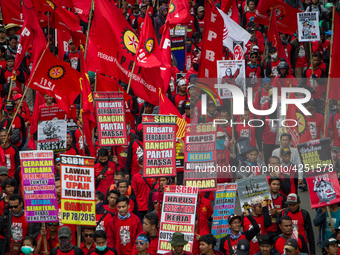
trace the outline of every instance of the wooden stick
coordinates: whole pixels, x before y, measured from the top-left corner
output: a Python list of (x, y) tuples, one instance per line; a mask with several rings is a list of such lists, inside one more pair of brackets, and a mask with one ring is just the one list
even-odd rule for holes
[(84, 59), (86, 59), (88, 46), (89, 35), (91, 26), (91, 21), (93, 13), (94, 5), (94, 0), (92, 0), (90, 12), (89, 16), (89, 20), (87, 32), (86, 41), (85, 46)]
[[(267, 49), (267, 56), (266, 60), (263, 60), (264, 63), (266, 63), (268, 58), (269, 53), (268, 40), (266, 35), (265, 50)], [(270, 20), (267, 31), (267, 36), (268, 34), (269, 29), (270, 31), (271, 21), (274, 9), (274, 5), (273, 4), (270, 15)], [(265, 74), (266, 76), (266, 71)]]
[(6, 143), (14, 121), (22, 105), (24, 98), (31, 83), (32, 79), (33, 78), (36, 71), (40, 63), (42, 58), (46, 51), (47, 49), (48, 45), (47, 43), (46, 47), (40, 57), (37, 64), (35, 69), (31, 77), (32, 77), (29, 81), (29, 82), (26, 87), (22, 96), (19, 106), (17, 108), (14, 116), (9, 127), (7, 134), (5, 138), (4, 143)]
[[(312, 77), (314, 74), (313, 66), (312, 57), (312, 45), (310, 40), (309, 44), (310, 52), (310, 59), (311, 65)], [(315, 91), (315, 86), (313, 78), (312, 80), (312, 86)]]
[(9, 90), (7, 100), (10, 100), (10, 97), (13, 84), (13, 79), (11, 78)]
[[(130, 89), (133, 73), (135, 68), (136, 60), (135, 60), (133, 64), (133, 67), (132, 68), (130, 77), (127, 90), (127, 92), (128, 94)], [(137, 55), (138, 50), (138, 46), (136, 52)]]
[(326, 135), (326, 124), (327, 124), (329, 104), (328, 105), (329, 93), (330, 81), (332, 62), (333, 47), (334, 31), (334, 22), (335, 8), (333, 8), (332, 19), (332, 30), (330, 48), (330, 55), (329, 68), (327, 84), (326, 96), (325, 105), (325, 116), (323, 132), (323, 137), (327, 136)]
[(77, 225), (77, 245), (80, 249), (81, 243), (81, 225)]
[[(47, 246), (47, 239), (46, 234), (43, 238), (44, 246), (44, 252), (46, 255), (48, 251)], [(45, 223), (41, 223), (41, 227), (46, 230), (46, 226)]]
[[(231, 99), (231, 122), (233, 119), (233, 99)], [(235, 144), (233, 144), (232, 148), (233, 158), (235, 158)], [(234, 139), (234, 129), (232, 126), (232, 139)]]
[(326, 206), (328, 215), (329, 217), (330, 222), (332, 230), (333, 231), (334, 230), (334, 226), (331, 215), (329, 207), (330, 206)]

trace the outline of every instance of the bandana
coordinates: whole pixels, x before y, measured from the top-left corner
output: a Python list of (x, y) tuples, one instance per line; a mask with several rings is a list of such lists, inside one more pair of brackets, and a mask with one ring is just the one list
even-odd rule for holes
[(240, 230), (239, 233), (236, 235), (235, 235), (232, 233), (230, 233), (230, 237), (232, 240), (236, 240), (239, 239), (242, 234), (242, 233)]
[(129, 218), (130, 218), (131, 214), (129, 213), (125, 216), (121, 216), (118, 212), (118, 218), (121, 220), (125, 220)]
[(250, 166), (256, 166), (257, 164), (256, 160), (255, 162), (250, 162), (247, 158), (246, 163)]
[(146, 242), (148, 245), (149, 243), (149, 242), (146, 237), (142, 236), (138, 236), (137, 238), (137, 242), (139, 240)]

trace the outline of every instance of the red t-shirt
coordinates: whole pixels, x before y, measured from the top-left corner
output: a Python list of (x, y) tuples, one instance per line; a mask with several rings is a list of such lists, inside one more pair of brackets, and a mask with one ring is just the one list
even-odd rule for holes
[(111, 209), (110, 210), (109, 205), (103, 205), (103, 206), (106, 210), (110, 212), (115, 213), (117, 212), (117, 206), (115, 209)]
[(312, 139), (320, 139), (324, 124), (324, 116), (318, 113), (314, 113), (316, 114), (312, 117), (306, 116), (306, 120), (309, 127), (309, 129), (311, 136)]
[[(253, 217), (259, 226), (260, 228), (260, 233), (257, 234), (262, 235), (263, 235), (267, 234), (267, 230), (264, 226), (264, 220), (263, 215), (257, 217), (253, 216)], [(259, 250), (258, 240), (256, 236), (250, 241), (250, 255), (252, 255), (258, 252)], [(243, 224), (243, 231), (245, 231), (249, 230), (253, 228), (253, 226), (247, 217), (244, 217)]]
[(253, 104), (254, 108), (259, 110), (263, 110), (263, 107), (265, 103), (269, 101), (268, 92), (268, 91), (266, 92), (262, 87), (260, 90), (256, 91), (254, 98), (254, 100)]
[(70, 62), (70, 64), (73, 69), (77, 70), (78, 66), (78, 62), (80, 58), (80, 54), (78, 51), (74, 53), (68, 52), (68, 58)]
[[(104, 230), (106, 233), (108, 230), (108, 225), (111, 219), (112, 219), (112, 215), (109, 213), (108, 212), (102, 220), (101, 220), (99, 224), (96, 228), (96, 230)], [(104, 214), (97, 214), (96, 212), (96, 225), (98, 222)]]
[[(332, 113), (329, 118), (329, 122), (328, 129), (330, 130), (334, 130), (333, 138), (334, 142), (333, 146), (340, 146), (340, 114), (338, 113)], [(333, 116), (333, 114), (335, 114), (334, 118), (332, 118)]]
[(246, 78), (251, 78), (256, 82), (253, 86), (253, 92), (257, 91), (260, 87), (261, 83), (261, 71), (262, 71), (260, 66), (256, 64), (257, 65), (253, 66), (250, 64), (249, 63), (246, 67)]
[(17, 148), (12, 145), (8, 146), (10, 147), (4, 149), (5, 156), (6, 160), (6, 166), (8, 169), (8, 173), (9, 177), (13, 178), (15, 173), (16, 165), (16, 158), (19, 162), (19, 153)]
[(80, 247), (84, 254), (85, 255), (86, 255), (90, 252), (94, 250), (96, 247), (95, 243), (93, 241), (92, 247), (91, 245), (90, 249), (87, 248), (85, 244), (85, 242), (83, 242)]
[[(104, 194), (106, 198), (106, 194), (107, 190), (113, 182), (114, 180), (114, 174), (116, 171), (116, 164), (109, 161), (108, 163), (109, 167), (105, 173), (104, 176), (106, 176), (106, 179), (102, 179), (99, 183), (98, 187), (97, 187), (96, 191), (100, 191), (100, 192), (104, 193)], [(98, 162), (95, 166), (95, 177), (97, 178), (100, 174), (104, 167), (99, 163)]]
[(12, 215), (11, 234), (11, 240), (9, 241), (19, 243), (22, 241), (25, 236), (26, 238), (29, 223), (26, 220), (26, 216), (24, 212), (21, 217), (16, 217), (13, 215)]
[(135, 174), (134, 174), (132, 179), (131, 186), (135, 192), (138, 208), (139, 211), (147, 211), (148, 209), (148, 200), (149, 194), (151, 190), (150, 187), (152, 187), (153, 183), (153, 179), (151, 178), (143, 178), (143, 177), (139, 172)]
[[(324, 90), (324, 79), (323, 81), (319, 79), (318, 78), (324, 78), (324, 71), (320, 68), (318, 67), (317, 69), (313, 71), (314, 75), (317, 77), (314, 81), (316, 80), (318, 82), (314, 82), (314, 86), (316, 91), (317, 92), (311, 95), (313, 99), (321, 99), (322, 97), (322, 93)], [(312, 83), (311, 85), (310, 79), (312, 76), (312, 71), (311, 69), (307, 69), (304, 73), (304, 77), (306, 78), (306, 84), (311, 88), (313, 88)]]
[(303, 44), (304, 43), (300, 43), (300, 47), (297, 60), (295, 66), (295, 67), (299, 68), (304, 67), (308, 65), (308, 63), (305, 50)]

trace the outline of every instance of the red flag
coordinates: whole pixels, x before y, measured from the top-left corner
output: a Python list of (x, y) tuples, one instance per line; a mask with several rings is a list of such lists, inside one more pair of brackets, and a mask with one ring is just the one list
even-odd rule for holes
[(44, 50), (44, 52), (42, 53), (40, 61), (36, 67), (34, 72), (32, 72), (31, 81), (30, 87), (42, 93), (47, 94), (55, 98), (57, 103), (59, 107), (68, 113), (71, 106), (75, 99), (81, 91), (79, 84), (80, 73), (72, 68), (70, 64), (58, 59), (48, 50)]
[(302, 12), (297, 9), (292, 7), (280, 0), (270, 0), (272, 1), (264, 0), (260, 0), (258, 5), (256, 9), (256, 15), (254, 21), (261, 24), (268, 26), (270, 22), (270, 18), (271, 8), (274, 7), (275, 9), (275, 15), (277, 22), (278, 29), (281, 33), (290, 34), (294, 34), (298, 28), (297, 19), (297, 13)]
[[(94, 71), (98, 70), (98, 72), (110, 76), (117, 78), (126, 83), (129, 83), (132, 67), (135, 60), (135, 55), (139, 40), (130, 25), (115, 5), (107, 0), (96, 0), (94, 17), (89, 37), (90, 39), (88, 47), (87, 64), (89, 70)], [(144, 68), (138, 67), (134, 72), (132, 78), (131, 87), (135, 95), (155, 105), (159, 105), (159, 99), (158, 88), (162, 86), (162, 81), (159, 74), (150, 74), (149, 70)], [(103, 35), (107, 38), (111, 40), (103, 40)]]
[(333, 42), (332, 53), (330, 66), (331, 70), (329, 79), (330, 79), (329, 95), (329, 99), (333, 99), (340, 100), (340, 88), (339, 84), (340, 72), (339, 68), (340, 64), (340, 46), (339, 48), (340, 42), (340, 18), (339, 14), (335, 11), (334, 16), (333, 27), (334, 25)]
[(159, 110), (159, 114), (170, 115), (176, 115), (177, 117), (176, 123), (177, 125), (176, 137), (177, 137), (181, 138), (185, 136), (185, 127), (187, 124), (183, 117), (175, 107), (171, 101), (165, 95), (161, 94), (160, 95), (160, 101)]
[[(302, 112), (297, 108), (295, 104), (289, 104), (287, 108), (286, 121), (286, 122), (290, 122), (286, 126), (293, 126), (291, 127), (286, 127), (287, 131), (292, 137), (293, 146), (296, 147), (297, 144), (307, 142), (311, 140), (311, 136), (308, 124), (306, 118)], [(292, 92), (290, 95), (290, 99), (296, 99), (295, 95)], [(296, 120), (297, 124), (295, 127), (293, 121), (288, 121), (290, 120)]]
[(125, 109), (126, 113), (126, 122), (128, 123), (135, 119), (134, 118), (129, 107), (129, 100), (133, 98), (117, 83), (115, 79), (99, 74), (97, 76), (96, 91), (98, 92), (115, 91), (124, 92)]
[(188, 1), (178, 0), (172, 0), (168, 10), (168, 13), (166, 19), (169, 23), (170, 27), (174, 27), (178, 24), (186, 24), (190, 23), (191, 16), (190, 12), (189, 3)]
[(58, 51), (59, 49), (58, 55), (59, 59), (63, 59), (64, 55), (69, 49), (68, 41), (72, 38), (74, 44), (78, 47), (86, 42), (86, 38), (84, 34), (81, 32), (73, 32), (67, 29), (57, 29), (57, 35)]
[(96, 126), (95, 112), (92, 93), (91, 90), (87, 72), (84, 56), (83, 50), (81, 50), (81, 74), (80, 85), (82, 89), (82, 125), (83, 130), (86, 143), (87, 143), (89, 151), (91, 156), (94, 157), (96, 156), (96, 152), (93, 144), (91, 132)]
[(21, 36), (19, 42), (17, 53), (16, 55), (14, 69), (17, 70), (25, 56), (26, 52), (27, 52), (29, 47), (31, 43), (32, 38), (32, 34), (27, 24), (28, 22), (29, 21), (25, 20), (22, 30)]
[(138, 54), (136, 54), (136, 61), (137, 59), (136, 65), (146, 68), (163, 67), (167, 68), (171, 67), (166, 64), (156, 38), (153, 26), (152, 21), (148, 12), (146, 12), (145, 18), (141, 33), (139, 40), (138, 49)]
[[(228, 14), (231, 18), (232, 19), (238, 24), (239, 24), (239, 12), (237, 2), (236, 0), (222, 0), (221, 9), (224, 13)], [(231, 10), (231, 14), (230, 12)]]
[(172, 70), (171, 66), (172, 66), (171, 52), (171, 48), (170, 33), (169, 23), (170, 22), (166, 21), (165, 25), (162, 26), (160, 32), (162, 35), (160, 46), (161, 46), (161, 51), (163, 55), (165, 61), (169, 66), (169, 68), (161, 68), (161, 74), (163, 81), (164, 87), (163, 92), (167, 92), (171, 78)]
[(2, 0), (0, 1), (1, 5), (1, 13), (2, 11), (3, 24), (7, 24), (12, 23), (16, 24), (21, 25), (24, 23), (24, 20), (22, 8), (22, 0)]
[(30, 130), (30, 134), (31, 138), (29, 139), (28, 146), (26, 147), (36, 150), (36, 145), (33, 136), (34, 133), (37, 132), (39, 117), (39, 108), (40, 104), (39, 99), (40, 98), (39, 91), (37, 91), (35, 99), (35, 102), (32, 116), (31, 121)]
[(88, 22), (90, 10), (91, 8), (91, 4), (92, 0), (72, 0), (73, 6), (76, 12), (82, 21)]
[(203, 43), (200, 60), (198, 76), (200, 78), (217, 78), (217, 66), (216, 61), (222, 58), (223, 54), (223, 32), (224, 26), (220, 25), (225, 23), (224, 22), (223, 18), (215, 6), (210, 0), (205, 2), (205, 12), (204, 23), (205, 25), (202, 39)]
[(277, 49), (279, 58), (284, 58), (288, 64), (287, 55), (286, 57), (285, 51), (278, 32), (277, 23), (276, 19), (274, 15), (275, 11), (275, 9), (274, 9), (270, 25), (270, 27), (267, 33), (267, 37), (268, 41), (272, 43), (272, 47), (273, 46)]

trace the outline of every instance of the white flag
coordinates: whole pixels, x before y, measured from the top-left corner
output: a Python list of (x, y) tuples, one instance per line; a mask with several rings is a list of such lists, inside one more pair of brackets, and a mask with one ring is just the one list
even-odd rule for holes
[(245, 46), (248, 42), (251, 37), (251, 35), (244, 29), (240, 26), (226, 14), (222, 11), (219, 8), (218, 10), (220, 13), (224, 20), (223, 41), (223, 46), (227, 47), (232, 53), (233, 51), (233, 41), (243, 41), (244, 48), (243, 49), (244, 53), (246, 53), (246, 49), (247, 50)]

